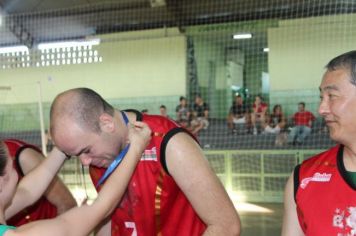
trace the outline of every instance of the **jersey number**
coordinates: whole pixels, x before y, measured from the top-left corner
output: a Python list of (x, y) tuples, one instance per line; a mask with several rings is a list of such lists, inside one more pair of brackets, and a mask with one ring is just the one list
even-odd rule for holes
[(131, 236), (137, 236), (137, 231), (136, 226), (134, 222), (125, 222), (126, 229), (127, 228), (132, 228), (133, 230)]

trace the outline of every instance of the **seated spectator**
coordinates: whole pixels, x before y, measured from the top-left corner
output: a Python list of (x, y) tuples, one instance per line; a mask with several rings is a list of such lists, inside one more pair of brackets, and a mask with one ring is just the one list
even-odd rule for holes
[(165, 117), (169, 118), (168, 114), (167, 113), (167, 109), (165, 105), (161, 105), (159, 109), (160, 109), (160, 115)]
[(267, 104), (263, 102), (262, 97), (259, 95), (258, 94), (255, 98), (255, 100), (252, 107), (251, 120), (253, 130), (253, 134), (255, 135), (258, 133), (257, 126), (258, 123), (262, 125), (265, 121), (267, 109), (268, 109), (268, 105)]
[(141, 113), (146, 114), (148, 114), (149, 110), (148, 112), (148, 109), (143, 109), (142, 108)]
[(235, 95), (235, 100), (230, 108), (229, 113), (227, 119), (228, 128), (233, 132), (231, 133), (236, 133), (237, 131), (235, 125), (242, 124), (246, 126), (248, 129), (249, 121), (249, 113), (245, 103), (244, 103), (243, 99), (241, 95), (237, 95), (236, 97)]
[(193, 134), (197, 134), (201, 129), (207, 129), (209, 125), (208, 117), (209, 115), (209, 107), (207, 103), (205, 102), (204, 101), (200, 95), (196, 95), (194, 104), (193, 105), (193, 117), (191, 123), (191, 129)]
[(284, 127), (285, 127), (286, 123), (285, 117), (283, 113), (281, 105), (277, 104), (278, 105), (275, 105), (271, 114), (270, 115), (266, 115), (266, 121), (263, 125), (264, 130), (263, 133), (270, 134), (279, 134)]
[(291, 144), (302, 144), (307, 136), (311, 133), (311, 130), (312, 122), (316, 119), (314, 115), (309, 111), (305, 110), (305, 103), (301, 101), (298, 105), (298, 112), (295, 113), (292, 118), (294, 122), (294, 126), (288, 136), (288, 143)]
[(190, 124), (190, 117), (191, 113), (189, 108), (187, 104), (187, 101), (185, 97), (181, 96), (179, 100), (179, 105), (177, 105), (176, 110), (176, 119), (177, 123), (184, 127), (189, 128)]

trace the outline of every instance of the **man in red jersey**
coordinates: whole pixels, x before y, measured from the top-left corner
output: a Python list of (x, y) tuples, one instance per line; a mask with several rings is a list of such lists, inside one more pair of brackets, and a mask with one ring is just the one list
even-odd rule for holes
[(312, 122), (316, 119), (312, 112), (305, 110), (305, 103), (303, 102), (299, 102), (298, 107), (298, 111), (294, 114), (292, 118), (294, 122), (294, 126), (288, 136), (288, 143), (290, 144), (294, 144), (294, 143), (298, 144), (302, 144), (307, 136), (311, 133)]
[[(25, 209), (9, 219), (7, 223), (14, 226), (19, 226), (36, 220), (53, 218), (73, 207), (76, 206), (76, 202), (68, 189), (58, 177), (55, 177), (48, 189), (45, 193), (43, 197), (31, 206)], [(16, 139), (7, 139), (3, 141), (9, 152), (10, 156), (14, 161), (14, 167), (18, 174), (20, 179), (41, 163), (44, 158), (41, 151), (36, 147)]]
[(305, 161), (296, 167), (288, 181), (285, 191), (285, 206), (282, 236), (321, 235), (335, 236), (346, 235), (356, 235), (356, 144), (355, 140), (356, 132), (356, 51), (351, 51), (332, 59), (326, 66), (326, 70), (319, 88), (321, 100), (319, 107), (319, 114), (323, 116), (330, 132), (330, 136), (338, 145)]
[(191, 134), (171, 120), (161, 116), (144, 114), (134, 110), (119, 111), (115, 109), (93, 90), (85, 88), (78, 88), (63, 92), (56, 97), (52, 105), (50, 114), (52, 138), (56, 146), (68, 155), (78, 156), (83, 164), (91, 166), (90, 171), (94, 184), (98, 186), (98, 181), (110, 171), (124, 157), (127, 144), (128, 124), (134, 121), (142, 121), (148, 124), (152, 132), (152, 138), (143, 155), (132, 177), (125, 195), (113, 214), (103, 225), (97, 235), (209, 235), (240, 235), (240, 222), (239, 217), (232, 203), (220, 182), (210, 167), (200, 147)]

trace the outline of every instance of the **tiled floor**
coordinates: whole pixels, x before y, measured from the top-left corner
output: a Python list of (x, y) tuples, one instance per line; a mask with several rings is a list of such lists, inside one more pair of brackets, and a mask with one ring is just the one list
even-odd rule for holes
[(253, 204), (258, 207), (262, 207), (261, 209), (266, 212), (257, 211), (239, 210), (240, 215), (242, 224), (242, 236), (279, 236), (281, 233), (281, 229), (283, 214), (283, 203), (265, 203), (261, 204), (259, 203)]

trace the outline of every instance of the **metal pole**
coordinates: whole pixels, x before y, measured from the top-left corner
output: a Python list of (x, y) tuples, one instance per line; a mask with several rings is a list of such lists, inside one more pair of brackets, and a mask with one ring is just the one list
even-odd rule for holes
[(46, 140), (45, 133), (43, 113), (42, 102), (42, 90), (41, 83), (42, 82), (38, 81), (38, 91), (39, 100), (38, 98), (39, 116), (40, 120), (41, 136), (41, 141), (42, 151), (45, 156), (47, 156)]

